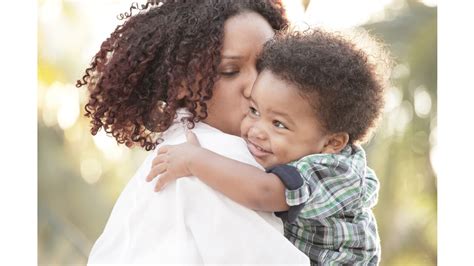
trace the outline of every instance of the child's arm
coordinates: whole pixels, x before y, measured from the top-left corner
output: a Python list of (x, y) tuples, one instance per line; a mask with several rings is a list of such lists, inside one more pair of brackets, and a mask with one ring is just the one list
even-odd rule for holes
[(156, 192), (168, 183), (180, 177), (194, 175), (201, 179), (204, 183), (226, 195), (233, 200), (247, 207), (255, 210), (270, 211), (284, 211), (290, 209), (286, 202), (285, 191), (285, 186), (276, 175), (270, 173), (266, 173), (256, 167), (230, 159), (203, 148), (201, 148), (194, 134), (191, 132), (187, 135), (188, 143), (178, 145), (162, 147), (153, 162), (152, 169), (146, 180), (150, 181), (156, 176), (161, 174), (155, 188)]

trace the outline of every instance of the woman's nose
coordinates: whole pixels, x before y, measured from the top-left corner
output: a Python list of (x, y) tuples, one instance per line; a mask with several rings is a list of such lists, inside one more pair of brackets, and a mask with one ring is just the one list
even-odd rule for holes
[(257, 70), (255, 69), (253, 69), (249, 71), (248, 81), (244, 88), (243, 93), (243, 94), (245, 98), (249, 99), (251, 94), (252, 88), (257, 78), (258, 74)]

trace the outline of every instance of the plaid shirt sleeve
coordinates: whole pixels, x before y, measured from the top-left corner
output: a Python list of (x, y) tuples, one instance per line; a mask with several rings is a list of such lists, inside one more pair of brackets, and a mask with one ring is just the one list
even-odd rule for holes
[[(304, 180), (301, 176), (297, 168), (293, 166), (289, 165), (278, 165), (267, 170), (268, 173), (272, 173), (278, 176), (286, 188), (287, 199), (287, 203), (289, 206), (293, 206), (301, 204), (307, 201), (311, 193), (308, 190), (308, 186), (304, 186)], [(288, 193), (292, 194), (288, 198)]]
[(286, 188), (286, 195), (289, 191), (294, 194), (290, 199), (287, 195), (286, 198), (287, 203), (290, 207), (288, 211), (276, 212), (275, 214), (282, 219), (291, 223), (296, 220), (297, 216), (304, 207), (304, 203), (309, 197), (310, 193), (306, 190), (308, 187), (304, 185), (304, 180), (299, 173), (297, 168), (293, 166), (289, 165), (278, 165), (274, 167), (267, 170), (267, 172), (272, 173), (278, 176)]
[[(334, 158), (328, 157), (317, 163), (315, 161), (307, 160), (300, 161), (297, 166), (306, 182), (306, 185), (312, 192), (300, 214), (303, 218), (321, 218), (331, 216), (345, 209), (348, 210), (354, 202), (358, 202), (361, 194), (361, 178), (354, 174), (351, 170), (350, 166)], [(291, 197), (292, 193), (287, 193), (287, 197)]]
[(362, 184), (366, 169), (365, 152), (357, 147), (348, 146), (339, 154), (316, 154), (310, 155), (290, 164), (296, 169), (298, 175), (293, 175), (293, 178), (299, 179), (303, 179), (302, 185), (297, 188), (291, 188), (287, 186), (286, 193), (287, 204), (290, 206), (298, 206), (299, 212), (297, 215), (307, 219), (328, 217), (342, 211), (348, 211), (360, 203)]

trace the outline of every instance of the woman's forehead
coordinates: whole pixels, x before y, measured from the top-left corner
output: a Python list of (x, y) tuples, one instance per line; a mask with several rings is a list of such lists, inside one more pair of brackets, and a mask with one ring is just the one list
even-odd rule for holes
[(230, 18), (226, 22), (224, 26), (224, 40), (222, 52), (222, 55), (229, 58), (243, 56), (247, 56), (254, 53), (256, 49), (259, 50), (262, 48), (264, 43), (273, 37), (274, 32), (269, 23), (260, 15), (254, 12), (245, 12)]

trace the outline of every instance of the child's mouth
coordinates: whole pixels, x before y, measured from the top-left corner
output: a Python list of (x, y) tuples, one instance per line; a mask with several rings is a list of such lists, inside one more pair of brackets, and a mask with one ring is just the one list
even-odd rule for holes
[(253, 156), (257, 157), (261, 157), (265, 156), (269, 154), (271, 154), (271, 152), (264, 149), (248, 140), (247, 141), (247, 145), (249, 150)]

